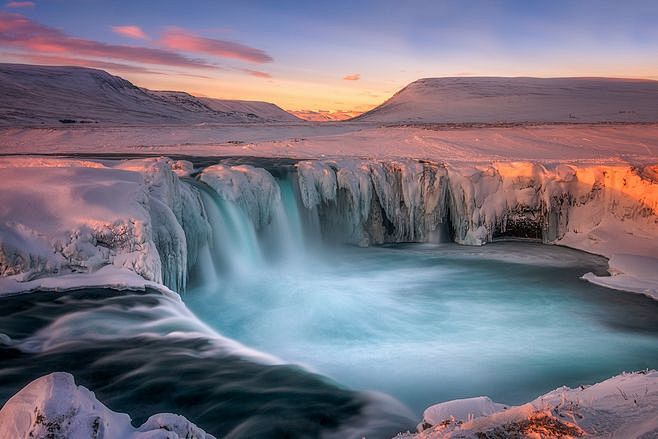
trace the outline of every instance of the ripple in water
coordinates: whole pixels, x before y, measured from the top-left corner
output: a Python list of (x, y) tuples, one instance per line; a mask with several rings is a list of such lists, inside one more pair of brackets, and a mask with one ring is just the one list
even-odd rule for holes
[(78, 384), (89, 387), (111, 410), (129, 412), (138, 426), (156, 412), (180, 413), (210, 433), (227, 438), (254, 437), (360, 437), (367, 434), (373, 437), (385, 437), (413, 426), (403, 407), (386, 396), (355, 392), (343, 388), (323, 377), (294, 366), (279, 364), (275, 358), (248, 349), (215, 333), (193, 316), (177, 298), (164, 296), (156, 292), (138, 293), (121, 293), (109, 290), (87, 290), (62, 294), (45, 292), (0, 299), (0, 359), (0, 404), (33, 379), (54, 371), (67, 371), (74, 375)]
[(227, 336), (287, 361), (304, 365), (351, 388), (382, 391), (404, 402), (418, 416), (427, 405), (446, 400), (484, 395), (508, 404), (523, 403), (564, 384), (572, 386), (599, 381), (621, 372), (658, 367), (658, 303), (643, 296), (606, 289), (579, 279), (587, 271), (604, 272), (607, 265), (603, 258), (561, 247), (527, 243), (503, 242), (480, 247), (411, 244), (386, 247), (324, 249), (322, 258), (308, 258), (305, 264), (296, 268), (271, 266), (230, 279), (219, 285), (194, 288), (183, 297), (190, 308), (204, 321)]

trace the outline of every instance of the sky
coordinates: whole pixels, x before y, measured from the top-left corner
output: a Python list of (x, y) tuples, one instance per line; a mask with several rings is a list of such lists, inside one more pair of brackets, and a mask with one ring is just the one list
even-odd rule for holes
[(123, 0), (32, 0), (0, 3), (0, 61), (37, 64), (78, 65), (101, 68), (150, 89), (182, 90), (196, 95), (232, 99), (262, 100), (275, 103), (288, 110), (353, 114), (373, 108), (410, 82), (423, 77), (458, 76), (602, 76), (658, 79), (658, 1), (554, 0), (467, 1), (311, 1)]

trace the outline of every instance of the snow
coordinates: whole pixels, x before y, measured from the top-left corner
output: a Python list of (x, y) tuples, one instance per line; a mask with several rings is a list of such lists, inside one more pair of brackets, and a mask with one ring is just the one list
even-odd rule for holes
[(588, 273), (583, 276), (583, 279), (595, 284), (609, 288), (625, 291), (629, 291), (645, 295), (655, 300), (658, 300), (658, 258), (629, 254), (624, 254), (614, 253), (609, 260), (609, 270), (612, 276), (597, 276), (592, 273)]
[(103, 127), (87, 126), (44, 128), (0, 128), (0, 153), (54, 154), (107, 153), (205, 156), (210, 157), (232, 156), (287, 157), (306, 159), (333, 158), (414, 159), (440, 161), (451, 163), (487, 163), (493, 161), (533, 161), (541, 163), (593, 163), (597, 164), (624, 163), (656, 164), (658, 153), (658, 125), (560, 125), (469, 128), (445, 128), (427, 129), (407, 127), (379, 127), (351, 122), (339, 124), (252, 124), (247, 128), (243, 125), (224, 125), (145, 127)]
[(282, 110), (278, 114), (267, 103), (255, 103), (247, 113), (241, 110), (250, 107), (247, 103), (227, 102), (223, 105), (210, 105), (201, 99), (183, 92), (171, 91), (153, 91), (137, 87), (128, 81), (101, 70), (79, 67), (64, 67), (11, 64), (0, 64), (0, 93), (3, 97), (3, 102), (0, 106), (0, 124), (5, 126), (28, 125), (94, 124), (98, 123), (135, 125), (146, 124), (171, 124), (264, 122), (274, 120), (294, 121), (298, 119)]
[[(637, 122), (658, 120), (658, 82), (599, 79), (453, 78), (419, 80), (355, 122), (318, 124), (299, 122), (242, 124), (257, 115), (262, 123), (285, 117), (269, 104), (200, 99), (181, 92), (151, 92), (101, 71), (68, 67), (4, 65), (0, 66), (1, 94), (10, 97), (11, 107), (0, 107), (0, 154), (133, 154), (156, 155), (284, 157), (298, 159), (295, 172), (303, 206), (340, 230), (344, 241), (364, 245), (387, 242), (440, 240), (443, 227), (450, 224), (460, 244), (483, 245), (506, 232), (537, 233), (545, 241), (607, 256), (612, 277), (585, 274), (584, 279), (602, 286), (658, 297), (658, 124), (584, 124), (603, 121)], [(0, 293), (13, 294), (41, 289), (59, 291), (90, 286), (183, 291), (188, 271), (207, 244), (211, 231), (199, 190), (181, 179), (195, 173), (191, 161), (153, 158), (118, 161), (96, 159), (0, 156)], [(527, 404), (503, 410), (486, 396), (439, 404), (426, 410), (425, 421), (435, 425), (417, 437), (475, 437), (476, 433), (503, 428), (534, 428), (549, 421), (570, 431), (630, 438), (657, 433), (658, 372), (619, 375), (595, 386), (573, 389), (561, 388)], [(67, 401), (85, 409), (75, 413), (71, 436), (89, 434), (89, 416), (98, 416), (102, 426), (120, 437), (135, 437), (164, 425), (183, 436), (196, 427), (173, 415), (157, 415), (135, 431), (127, 416), (110, 412), (63, 373), (36, 380), (0, 411), (0, 436), (19, 437), (36, 425), (32, 409), (37, 406), (48, 420), (68, 413)], [(220, 197), (242, 208), (257, 229), (270, 225), (281, 204), (281, 191), (269, 171), (253, 166), (219, 164), (205, 168), (198, 177)], [(382, 122), (453, 122), (457, 125), (385, 127)], [(54, 128), (61, 118), (103, 123)], [(582, 123), (530, 125), (523, 121)], [(47, 399), (56, 390), (72, 397)], [(44, 128), (20, 128), (44, 122)]]
[(427, 408), (423, 413), (423, 422), (432, 425), (436, 425), (447, 420), (454, 422), (459, 421), (466, 422), (478, 417), (487, 416), (508, 409), (505, 405), (493, 402), (490, 398), (483, 396), (471, 398), (454, 400), (433, 405)]
[[(585, 274), (586, 280), (608, 287), (645, 294), (655, 298), (658, 285), (658, 220), (658, 183), (645, 177), (653, 166), (643, 170), (629, 165), (555, 164), (545, 166), (531, 162), (492, 162), (482, 165), (467, 163), (457, 165), (407, 160), (379, 160), (341, 159), (302, 161), (297, 164), (299, 186), (302, 202), (306, 208), (317, 209), (324, 222), (333, 224), (343, 231), (342, 239), (353, 244), (366, 245), (388, 242), (426, 242), (441, 239), (441, 226), (450, 224), (456, 242), (467, 245), (482, 245), (508, 233), (514, 236), (541, 238), (546, 243), (563, 245), (610, 257), (611, 278)], [(387, 220), (394, 230), (385, 226)]]
[(107, 288), (117, 290), (145, 291), (147, 287), (165, 294), (174, 294), (170, 289), (160, 283), (147, 280), (133, 271), (125, 268), (108, 265), (90, 273), (82, 273), (66, 274), (50, 277), (39, 278), (26, 281), (21, 281), (18, 277), (0, 277), (0, 290), (2, 296), (37, 291), (47, 291), (60, 292), (73, 290), (81, 288)]
[(202, 430), (182, 416), (166, 413), (153, 415), (138, 428), (132, 427), (130, 415), (114, 412), (97, 400), (94, 394), (83, 386), (76, 386), (73, 376), (67, 373), (56, 372), (34, 380), (7, 401), (0, 411), (0, 437), (9, 438), (55, 437), (59, 438), (82, 439), (100, 437), (134, 439), (176, 439), (181, 438), (212, 439), (213, 437)]
[[(441, 242), (450, 227), (458, 244), (481, 245), (505, 235), (540, 238), (546, 243), (560, 244), (610, 257), (611, 278), (587, 274), (584, 279), (603, 286), (655, 296), (658, 283), (654, 275), (658, 252), (658, 184), (652, 177), (655, 165), (640, 167), (620, 163), (594, 164), (590, 162), (546, 163), (501, 161), (448, 163), (405, 159), (337, 159), (297, 161), (297, 181), (303, 207), (321, 218), (320, 225), (336, 239), (361, 246), (391, 242)], [(180, 180), (178, 175), (188, 176), (193, 170), (192, 163), (161, 158), (145, 158), (117, 162), (69, 159), (16, 157), (0, 159), (0, 177), (7, 181), (7, 190), (0, 194), (0, 273), (18, 283), (54, 275), (91, 272), (109, 264), (130, 269), (150, 281), (159, 282), (176, 291), (184, 291), (187, 274), (210, 235), (210, 227), (198, 189)], [(219, 165), (205, 167), (198, 177), (221, 197), (243, 209), (257, 231), (271, 224), (282, 203), (279, 185), (267, 170), (250, 165)], [(622, 263), (624, 255), (634, 255), (633, 263)]]
[[(441, 240), (442, 226), (449, 223), (456, 232), (456, 242), (479, 246), (506, 232), (534, 234), (546, 241), (607, 256), (613, 276), (605, 277), (587, 274), (584, 279), (601, 285), (655, 296), (656, 280), (652, 275), (658, 256), (658, 125), (586, 124), (472, 126), (382, 127), (372, 123), (351, 122), (339, 124), (276, 124), (222, 125), (8, 128), (0, 130), (0, 153), (108, 153), (280, 157), (303, 159), (297, 166), (299, 188), (304, 208), (322, 213), (324, 220), (335, 223), (346, 241), (362, 245), (385, 242)], [(186, 268), (192, 266), (210, 230), (196, 189), (179, 182), (177, 176), (190, 176), (195, 169), (190, 162), (161, 159), (134, 160), (118, 166), (90, 159), (0, 158), (0, 170), (8, 190), (0, 194), (2, 239), (0, 267), (4, 276), (17, 276), (23, 281), (55, 274), (92, 272), (108, 264), (131, 269), (149, 281), (162, 282), (179, 291), (185, 287)], [(462, 99), (499, 118), (530, 107), (543, 112), (542, 121), (551, 120), (571, 100), (581, 106), (576, 115), (583, 116), (582, 108), (596, 108), (599, 113), (586, 120), (607, 120), (612, 103), (631, 108), (618, 120), (645, 120), (657, 82), (601, 79), (449, 78), (418, 81), (399, 93), (386, 106), (397, 120), (404, 117), (404, 107), (389, 104), (401, 100), (437, 118), (443, 114), (435, 107), (438, 98)], [(56, 90), (65, 83), (84, 95), (99, 84), (131, 95), (143, 93), (193, 113), (205, 107), (183, 92), (150, 93), (100, 71), (88, 69), (4, 65), (5, 82), (13, 87)], [(206, 168), (199, 177), (221, 196), (243, 208), (258, 230), (272, 221), (272, 206), (280, 203), (280, 192), (269, 172), (251, 166), (219, 166)], [(96, 203), (81, 202), (86, 190), (95, 193)], [(469, 106), (452, 106), (461, 123), (468, 119), (460, 111)], [(30, 97), (32, 105), (51, 96)], [(31, 206), (39, 206), (41, 216), (32, 215)], [(393, 225), (393, 232), (383, 227), (384, 219)], [(631, 256), (633, 264), (619, 262)], [(154, 257), (156, 249), (167, 257)], [(382, 113), (376, 109), (367, 117)], [(116, 243), (116, 236), (127, 238)]]
[[(15, 292), (21, 288), (31, 290), (40, 283), (32, 281), (52, 276), (95, 272), (108, 265), (133, 271), (144, 279), (180, 291), (184, 290), (188, 269), (210, 231), (198, 193), (180, 181), (173, 171), (171, 160), (153, 158), (120, 162), (107, 166), (98, 162), (67, 159), (32, 159), (23, 157), (0, 159), (0, 178), (4, 183), (0, 194), (0, 272), (4, 286), (2, 292)], [(72, 276), (69, 281), (83, 281), (81, 276)], [(58, 285), (46, 288), (62, 288)]]
[(644, 438), (655, 437), (658, 433), (658, 419), (655, 408), (658, 404), (658, 371), (647, 371), (621, 374), (597, 384), (575, 388), (562, 387), (541, 396), (527, 404), (507, 408), (484, 397), (446, 402), (429, 407), (425, 413), (425, 423), (420, 427), (425, 429), (416, 434), (407, 433), (398, 435), (397, 439), (439, 439), (456, 438), (467, 439), (483, 437), (508, 437), (523, 434), (517, 437), (569, 437), (585, 435), (592, 438)]
[(301, 119), (284, 110), (272, 103), (257, 101), (233, 100), (209, 98), (199, 98), (199, 100), (213, 110), (223, 112), (235, 112), (254, 115), (262, 121), (275, 122), (301, 122)]
[(408, 85), (384, 103), (356, 118), (354, 120), (381, 122), (457, 123), (472, 122), (486, 123), (507, 122), (597, 122), (612, 121), (635, 122), (658, 122), (658, 81), (627, 79), (605, 78), (453, 77), (420, 79)]

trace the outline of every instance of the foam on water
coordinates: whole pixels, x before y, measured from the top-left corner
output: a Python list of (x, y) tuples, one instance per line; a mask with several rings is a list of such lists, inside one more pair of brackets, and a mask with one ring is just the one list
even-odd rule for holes
[(658, 304), (643, 297), (602, 289), (579, 279), (587, 271), (605, 271), (604, 259), (560, 247), (526, 243), (500, 243), (478, 248), (449, 245), (403, 245), (375, 248), (335, 248), (316, 258), (307, 257), (306, 263), (294, 270), (275, 267), (233, 279), (220, 289), (194, 288), (184, 300), (201, 319), (231, 337), (290, 362), (302, 364), (353, 388), (382, 391), (398, 398), (418, 413), (429, 404), (444, 400), (483, 395), (505, 403), (521, 403), (558, 386), (591, 383), (623, 371), (655, 367), (658, 361)]
[(347, 390), (321, 376), (312, 374), (297, 367), (280, 364), (276, 359), (243, 346), (216, 333), (200, 322), (179, 301), (154, 292), (124, 293), (108, 290), (85, 290), (55, 295), (51, 293), (37, 293), (0, 299), (0, 359), (0, 405), (34, 378), (56, 371), (71, 372), (76, 378), (76, 382), (93, 390), (98, 398), (114, 410), (128, 412), (138, 425), (155, 412), (169, 412), (182, 414), (205, 430), (219, 437), (313, 437), (334, 435), (338, 437), (386, 437), (414, 426), (404, 408), (390, 398)]

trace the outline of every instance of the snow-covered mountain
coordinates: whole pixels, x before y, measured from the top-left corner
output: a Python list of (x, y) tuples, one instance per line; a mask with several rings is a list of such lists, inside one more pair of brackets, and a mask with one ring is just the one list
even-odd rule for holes
[(538, 122), (653, 122), (658, 121), (658, 81), (627, 79), (599, 78), (563, 78), (448, 77), (420, 79), (408, 85), (379, 106), (353, 120), (389, 123), (402, 122), (435, 123), (459, 123)]
[(275, 122), (299, 122), (303, 120), (272, 103), (259, 101), (233, 100), (210, 98), (199, 98), (200, 101), (215, 111), (231, 113), (243, 113), (250, 117), (263, 119)]
[[(174, 91), (153, 91), (138, 87), (124, 79), (101, 70), (79, 67), (42, 66), (14, 64), (0, 64), (0, 125), (21, 125), (77, 123), (144, 124), (176, 124), (265, 122), (283, 120), (283, 116), (272, 117), (273, 111), (268, 108), (260, 111), (246, 110), (245, 105), (225, 105), (220, 109), (215, 105), (187, 93)], [(266, 103), (255, 103), (256, 107), (265, 107)], [(288, 118), (297, 119), (280, 109)]]

